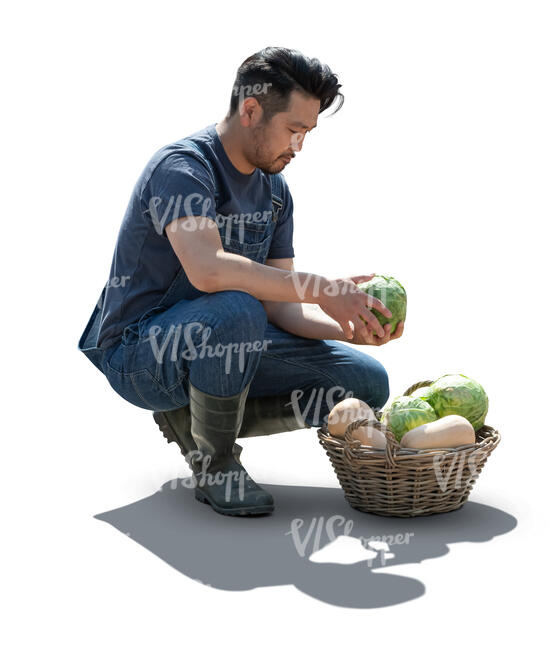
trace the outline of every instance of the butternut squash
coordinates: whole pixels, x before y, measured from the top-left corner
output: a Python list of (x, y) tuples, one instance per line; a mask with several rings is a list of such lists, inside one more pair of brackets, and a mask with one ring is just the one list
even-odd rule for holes
[(474, 428), (467, 419), (459, 415), (449, 415), (436, 420), (416, 427), (405, 433), (401, 440), (401, 446), (404, 447), (420, 449), (428, 449), (440, 447), (455, 447), (468, 444), (473, 444), (475, 441), (475, 435)]
[(336, 437), (343, 438), (348, 425), (355, 420), (365, 418), (371, 420), (377, 420), (371, 407), (361, 400), (354, 398), (348, 398), (336, 404), (330, 412), (327, 418), (327, 425), (330, 435)]
[(383, 432), (370, 425), (360, 426), (352, 432), (353, 439), (361, 441), (362, 445), (382, 449), (386, 449), (386, 439)]

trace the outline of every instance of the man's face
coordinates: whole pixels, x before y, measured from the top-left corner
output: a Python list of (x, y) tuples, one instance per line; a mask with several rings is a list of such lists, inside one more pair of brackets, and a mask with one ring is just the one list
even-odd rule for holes
[(248, 152), (249, 162), (266, 173), (273, 174), (281, 172), (299, 150), (301, 151), (306, 133), (316, 127), (320, 106), (319, 99), (305, 95), (297, 91), (292, 91), (287, 111), (277, 113), (266, 123), (262, 122), (253, 127), (251, 147)]

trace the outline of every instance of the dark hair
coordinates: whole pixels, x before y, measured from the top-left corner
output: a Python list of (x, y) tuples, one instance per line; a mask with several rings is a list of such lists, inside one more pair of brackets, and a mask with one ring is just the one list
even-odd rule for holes
[(244, 98), (253, 97), (257, 99), (263, 108), (264, 121), (268, 121), (277, 113), (287, 110), (290, 100), (290, 95), (293, 89), (320, 99), (320, 113), (329, 108), (338, 96), (339, 104), (333, 113), (337, 112), (343, 104), (344, 96), (339, 91), (341, 85), (329, 67), (315, 58), (308, 58), (299, 51), (280, 47), (267, 47), (244, 60), (238, 70), (231, 97), (228, 117), (232, 116), (238, 108), (240, 95)]

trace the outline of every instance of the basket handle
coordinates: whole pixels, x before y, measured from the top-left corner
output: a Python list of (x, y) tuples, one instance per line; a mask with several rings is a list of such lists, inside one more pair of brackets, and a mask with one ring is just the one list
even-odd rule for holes
[(353, 439), (352, 432), (361, 426), (365, 426), (370, 425), (380, 431), (385, 435), (386, 441), (385, 457), (387, 466), (392, 469), (396, 468), (397, 464), (394, 456), (400, 447), (400, 443), (396, 439), (393, 433), (385, 424), (375, 420), (363, 419), (355, 420), (348, 425), (345, 432), (345, 440), (348, 447), (351, 451), (359, 448), (362, 442)]
[(403, 394), (404, 396), (408, 396), (413, 392), (419, 388), (430, 386), (433, 382), (433, 380), (425, 380), (416, 383), (410, 386)]

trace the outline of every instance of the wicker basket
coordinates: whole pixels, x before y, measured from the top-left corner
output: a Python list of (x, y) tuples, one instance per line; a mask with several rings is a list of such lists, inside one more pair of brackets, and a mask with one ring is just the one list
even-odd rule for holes
[[(457, 447), (420, 450), (401, 447), (390, 430), (383, 423), (361, 419), (348, 424), (344, 440), (329, 435), (326, 419), (324, 425), (317, 431), (320, 444), (324, 447), (350, 505), (359, 510), (379, 515), (403, 517), (421, 516), (452, 511), (461, 507), (467, 500), (473, 486), (488, 457), (501, 440), (499, 432), (485, 424), (476, 432), (476, 443)], [(383, 431), (386, 437), (387, 445), (385, 450), (364, 446), (352, 437), (352, 431), (368, 423)], [(405, 391), (404, 395), (408, 395), (418, 388), (431, 385), (432, 381), (422, 381), (413, 385)], [(378, 409), (373, 409), (378, 421), (383, 413)]]

